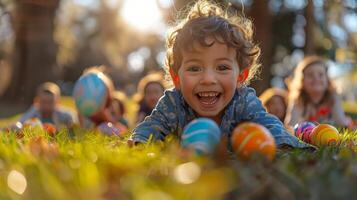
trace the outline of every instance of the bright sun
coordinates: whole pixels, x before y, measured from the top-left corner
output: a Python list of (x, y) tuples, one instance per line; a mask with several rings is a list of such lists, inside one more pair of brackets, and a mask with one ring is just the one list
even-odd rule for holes
[(156, 30), (162, 28), (163, 24), (162, 19), (162, 14), (157, 4), (157, 0), (125, 0), (121, 11), (121, 15), (127, 23), (128, 23), (133, 26), (137, 29), (141, 31), (158, 31)]

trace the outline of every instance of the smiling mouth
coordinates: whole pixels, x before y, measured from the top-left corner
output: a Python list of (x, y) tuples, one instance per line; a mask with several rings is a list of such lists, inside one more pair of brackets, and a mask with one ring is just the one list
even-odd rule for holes
[(215, 104), (219, 99), (221, 95), (221, 93), (217, 92), (198, 92), (196, 95), (200, 103), (204, 105), (205, 106), (210, 106)]

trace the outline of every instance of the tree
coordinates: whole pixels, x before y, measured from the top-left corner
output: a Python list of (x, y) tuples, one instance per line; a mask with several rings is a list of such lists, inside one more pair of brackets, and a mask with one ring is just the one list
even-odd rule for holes
[(255, 28), (255, 41), (260, 45), (261, 51), (261, 62), (262, 66), (261, 70), (260, 79), (252, 82), (252, 86), (256, 89), (257, 94), (261, 93), (270, 86), (271, 75), (270, 68), (273, 62), (273, 50), (272, 52), (273, 47), (272, 40), (273, 40), (272, 33), (272, 17), (269, 8), (269, 1), (264, 1), (254, 0), (251, 7), (249, 14), (252, 17)]
[(37, 86), (45, 81), (56, 81), (59, 77), (59, 72), (56, 64), (57, 46), (53, 38), (53, 34), (54, 32), (56, 11), (59, 5), (59, 0), (33, 0), (29, 1), (25, 0), (17, 0), (14, 2), (15, 8), (11, 13), (12, 19), (12, 25), (15, 36), (14, 46), (11, 58), (12, 72), (10, 85), (5, 92), (3, 99), (12, 102), (31, 103), (33, 97)]

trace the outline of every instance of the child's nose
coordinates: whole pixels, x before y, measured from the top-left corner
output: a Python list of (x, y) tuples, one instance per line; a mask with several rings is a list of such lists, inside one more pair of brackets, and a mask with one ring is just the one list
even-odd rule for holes
[(203, 74), (200, 82), (202, 84), (215, 84), (217, 82), (216, 77), (214, 71), (210, 70), (205, 70)]

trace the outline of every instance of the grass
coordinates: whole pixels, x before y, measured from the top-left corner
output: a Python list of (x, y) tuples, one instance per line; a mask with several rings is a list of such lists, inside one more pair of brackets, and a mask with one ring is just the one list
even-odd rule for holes
[[(356, 132), (341, 129), (342, 141), (338, 146), (321, 148), (314, 152), (310, 152), (296, 149), (292, 150), (279, 150), (274, 161), (270, 163), (258, 156), (249, 161), (243, 162), (233, 158), (228, 158), (220, 152), (208, 157), (199, 157), (180, 148), (178, 141), (174, 138), (169, 138), (164, 142), (139, 146), (131, 148), (126, 145), (127, 136), (123, 138), (104, 136), (94, 131), (83, 130), (77, 127), (74, 129), (75, 137), (71, 138), (65, 130), (52, 137), (40, 129), (26, 129), (22, 138), (16, 133), (0, 133), (0, 199), (113, 199), (263, 199), (350, 199), (356, 197), (357, 177), (357, 139)], [(135, 113), (135, 106), (132, 102), (128, 102), (129, 117), (133, 117)], [(63, 98), (62, 103), (69, 107), (73, 107), (73, 103), (70, 98)], [(15, 120), (16, 116), (7, 121)]]
[[(130, 148), (126, 144), (126, 138), (110, 137), (104, 136), (95, 132), (89, 132), (76, 128), (76, 138), (70, 139), (65, 130), (52, 138), (41, 130), (25, 130), (23, 138), (17, 138), (15, 133), (4, 133), (0, 135), (0, 199), (216, 199), (259, 198), (287, 199), (300, 198), (326, 199), (333, 198), (351, 198), (357, 195), (357, 161), (356, 153), (351, 145), (356, 138), (355, 133), (346, 131), (343, 134), (343, 141), (339, 146), (322, 148), (313, 153), (301, 150), (279, 151), (275, 160), (271, 162), (255, 157), (252, 161), (242, 162), (236, 159), (228, 159), (218, 153), (209, 157), (199, 157), (180, 149), (178, 142), (173, 137), (162, 143), (146, 145)], [(21, 173), (24, 178), (22, 182), (10, 176), (11, 172)], [(15, 192), (24, 187), (24, 179), (27, 185), (23, 194)], [(15, 186), (9, 186), (15, 182)]]

